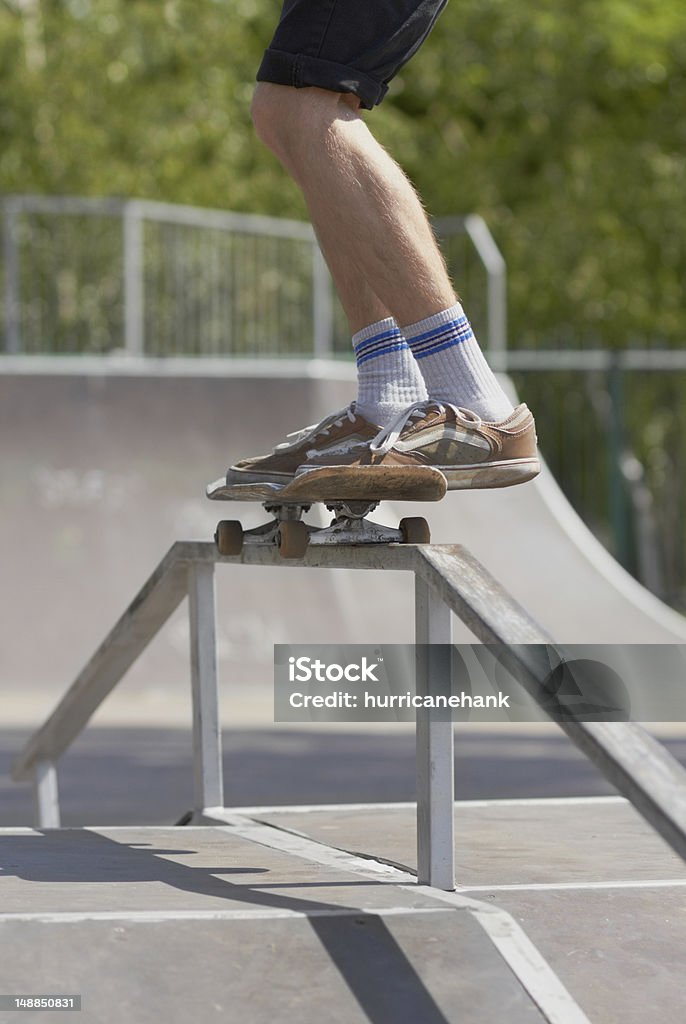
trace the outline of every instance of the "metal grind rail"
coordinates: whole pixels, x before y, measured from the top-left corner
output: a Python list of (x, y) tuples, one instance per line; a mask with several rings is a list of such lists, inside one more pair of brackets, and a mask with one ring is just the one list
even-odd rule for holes
[[(194, 782), (194, 823), (225, 824), (216, 658), (214, 566), (219, 563), (371, 570), (394, 570), (414, 572), (418, 695), (433, 693), (448, 670), (445, 645), (451, 644), (451, 612), (456, 614), (481, 642), (488, 644), (539, 703), (541, 694), (551, 700), (541, 687), (550, 670), (549, 654), (554, 642), (466, 549), (458, 545), (411, 545), (407, 544), (311, 547), (302, 559), (284, 560), (276, 548), (247, 545), (239, 556), (221, 556), (212, 542), (178, 542), (173, 545), (43, 725), (32, 735), (12, 766), (14, 780), (33, 780), (38, 828), (54, 828), (60, 825), (56, 764), (101, 704), (186, 596), (189, 600)], [(561, 719), (560, 727), (681, 857), (686, 858), (686, 771), (655, 739), (635, 723), (578, 722)], [(452, 722), (427, 710), (417, 715), (416, 738), (418, 882), (451, 891), (455, 886), (454, 857), (454, 743)]]

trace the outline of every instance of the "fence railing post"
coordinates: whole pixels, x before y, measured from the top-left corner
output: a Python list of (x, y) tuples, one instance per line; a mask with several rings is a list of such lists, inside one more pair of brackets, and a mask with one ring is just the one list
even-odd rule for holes
[(123, 280), (124, 302), (124, 346), (127, 353), (134, 356), (143, 356), (145, 344), (144, 333), (144, 288), (143, 217), (138, 203), (133, 200), (124, 203), (122, 220), (123, 224)]
[[(440, 711), (418, 709), (416, 724), (417, 832), (418, 883), (448, 890), (455, 889), (454, 848), (454, 749), (453, 726), (450, 710)], [(450, 609), (425, 581), (416, 574), (415, 581), (416, 661), (416, 688), (418, 696), (450, 691), (451, 651), (452, 634)]]
[(5, 272), (5, 302), (5, 353), (16, 354), (22, 351), (20, 308), (20, 274), (17, 232), (19, 205), (11, 196), (3, 200), (3, 252)]
[(464, 227), (481, 260), (487, 274), (487, 356), (496, 358), (495, 369), (506, 370), (507, 340), (507, 300), (506, 263), (485, 221), (478, 215), (469, 215), (464, 218)]
[(313, 354), (318, 357), (326, 358), (332, 356), (333, 346), (333, 304), (332, 283), (328, 267), (318, 244), (315, 239), (313, 246)]
[(191, 563), (188, 574), (193, 722), (194, 805), (196, 814), (208, 807), (223, 806), (223, 778), (221, 733), (219, 715), (216, 653), (215, 587), (214, 563)]

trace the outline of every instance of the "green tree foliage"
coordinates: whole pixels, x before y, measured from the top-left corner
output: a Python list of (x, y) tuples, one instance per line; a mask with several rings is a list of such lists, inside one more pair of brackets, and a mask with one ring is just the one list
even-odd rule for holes
[[(264, 2), (201, 0), (30, 0), (6, 5), (0, 21), (0, 85), (4, 99), (0, 122), (0, 190), (132, 196), (251, 210), (264, 205), (279, 187), (272, 164), (251, 132), (249, 110), (253, 71), (270, 30)], [(31, 59), (28, 39), (39, 34), (40, 47)], [(39, 20), (39, 31), (27, 34), (27, 19)]]
[(686, 6), (679, 0), (550, 0), (515, 4), (502, 0), (453, 0), (431, 41), (430, 64), (409, 65), (395, 108), (412, 119), (413, 129), (404, 136), (408, 164), (436, 209), (475, 209), (483, 213), (506, 252), (510, 268), (514, 337), (533, 348), (540, 337), (572, 327), (577, 345), (586, 333), (623, 348), (632, 337), (656, 336), (673, 343), (682, 341), (684, 320), (682, 286), (686, 264), (686, 145)]
[[(434, 215), (478, 210), (487, 219), (509, 261), (512, 341), (532, 347), (573, 330), (574, 338), (623, 347), (634, 338), (681, 344), (683, 323), (682, 283), (686, 272), (686, 5), (680, 0), (451, 0), (426, 46), (394, 82), (387, 101), (368, 117), (380, 138), (407, 169)], [(255, 71), (279, 10), (277, 0), (0, 0), (0, 191), (140, 196), (201, 205), (304, 216), (301, 197), (251, 131), (249, 107)]]

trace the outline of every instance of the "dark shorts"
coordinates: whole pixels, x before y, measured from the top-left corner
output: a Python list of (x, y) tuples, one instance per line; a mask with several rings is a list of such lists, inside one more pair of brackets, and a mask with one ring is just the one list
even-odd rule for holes
[(352, 93), (359, 97), (363, 107), (370, 109), (381, 102), (393, 77), (423, 43), (448, 0), (284, 0), (281, 17), (273, 39), (265, 54), (257, 75), (257, 80), (298, 87), (314, 86), (340, 93)]

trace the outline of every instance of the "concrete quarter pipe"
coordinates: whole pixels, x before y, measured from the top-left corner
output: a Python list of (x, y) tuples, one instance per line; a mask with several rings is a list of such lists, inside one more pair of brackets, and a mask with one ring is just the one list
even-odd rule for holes
[[(204, 486), (236, 458), (266, 450), (286, 433), (344, 405), (354, 394), (354, 366), (344, 363), (133, 362), (5, 360), (0, 373), (0, 453), (4, 470), (0, 484), (4, 528), (0, 537), (4, 582), (1, 611), (4, 631), (0, 660), (1, 693), (8, 699), (22, 687), (60, 695), (175, 539), (210, 539), (218, 509), (204, 498)], [(545, 468), (536, 482), (498, 492), (451, 492), (440, 504), (380, 506), (378, 520), (396, 525), (399, 516), (423, 514), (430, 520), (434, 542), (463, 543), (560, 643), (686, 643), (686, 620), (657, 600), (622, 570), (580, 521)], [(364, 581), (352, 571), (228, 567), (219, 571), (219, 667), (238, 682), (270, 682), (273, 642), (406, 642), (412, 636), (412, 584), (391, 573), (364, 573)], [(187, 641), (183, 615), (172, 622), (131, 674), (134, 690), (187, 691)], [(249, 526), (263, 519), (261, 507), (250, 505)], [(246, 519), (247, 508), (228, 508), (221, 513)], [(456, 623), (456, 640), (472, 638)], [(294, 588), (301, 588), (302, 600), (292, 601)]]

